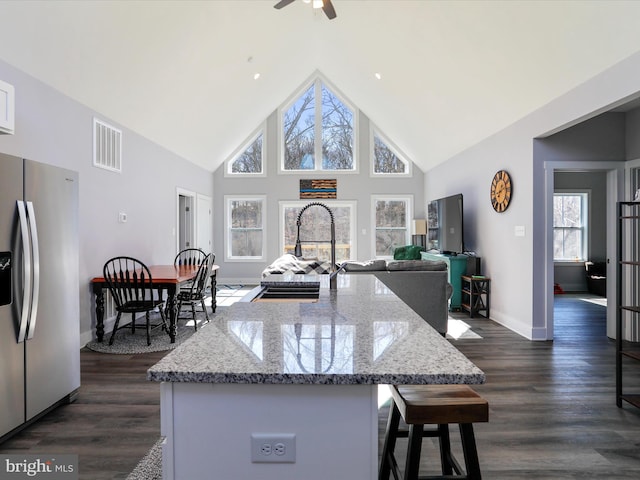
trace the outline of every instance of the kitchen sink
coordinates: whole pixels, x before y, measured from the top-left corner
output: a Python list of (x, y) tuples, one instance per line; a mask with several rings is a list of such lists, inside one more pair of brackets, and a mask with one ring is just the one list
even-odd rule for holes
[(303, 285), (298, 284), (296, 285), (270, 285), (264, 286), (262, 290), (253, 298), (252, 302), (318, 302), (320, 286), (315, 284)]

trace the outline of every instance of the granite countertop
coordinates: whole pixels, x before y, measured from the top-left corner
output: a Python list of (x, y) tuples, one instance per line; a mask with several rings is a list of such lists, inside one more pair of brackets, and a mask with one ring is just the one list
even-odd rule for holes
[(262, 303), (240, 302), (218, 312), (210, 322), (148, 370), (147, 378), (152, 381), (175, 382), (265, 384), (405, 384), (485, 383), (485, 374), (372, 275), (357, 275), (339, 274), (337, 291), (329, 291), (327, 275), (317, 275), (322, 279), (318, 303)]

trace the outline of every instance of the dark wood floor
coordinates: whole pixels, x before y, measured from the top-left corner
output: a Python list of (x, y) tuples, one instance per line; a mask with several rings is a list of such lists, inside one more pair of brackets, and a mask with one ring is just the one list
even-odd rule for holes
[[(530, 342), (491, 321), (454, 315), (468, 322), (483, 339), (451, 341), (487, 374), (487, 383), (476, 388), (490, 402), (490, 423), (476, 425), (476, 436), (484, 479), (640, 479), (640, 410), (630, 406), (616, 408), (614, 393), (614, 343), (605, 337), (604, 307), (559, 295), (556, 304), (556, 339), (552, 342)], [(0, 447), (0, 453), (75, 453), (79, 455), (81, 480), (124, 479), (157, 439), (160, 431), (159, 408), (159, 385), (145, 381), (145, 370), (162, 357), (163, 353), (130, 356), (108, 355), (83, 350), (81, 354), (82, 385), (77, 402), (59, 408)], [(423, 464), (428, 465), (436, 447), (426, 441)], [(385, 409), (381, 409), (381, 424), (384, 424)]]

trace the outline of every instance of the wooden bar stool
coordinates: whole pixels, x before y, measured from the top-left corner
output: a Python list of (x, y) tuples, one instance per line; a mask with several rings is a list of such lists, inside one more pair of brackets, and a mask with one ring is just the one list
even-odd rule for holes
[[(408, 444), (404, 480), (429, 479), (481, 479), (480, 469), (473, 430), (473, 422), (488, 422), (488, 402), (467, 385), (402, 385), (391, 387), (393, 401), (390, 410), (379, 472), (379, 480), (388, 480), (391, 472), (396, 480), (400, 478), (398, 466), (394, 453), (397, 438), (408, 438)], [(422, 437), (439, 437), (442, 476), (419, 477), (419, 471)], [(459, 424), (466, 471), (466, 476), (451, 451), (448, 424)], [(408, 431), (399, 429), (400, 416), (409, 427)], [(424, 429), (424, 425), (436, 425), (436, 429)]]

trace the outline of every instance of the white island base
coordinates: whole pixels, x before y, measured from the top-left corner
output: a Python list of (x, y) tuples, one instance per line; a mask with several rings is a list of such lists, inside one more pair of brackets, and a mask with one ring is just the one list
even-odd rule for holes
[[(164, 480), (228, 480), (249, 479), (272, 480), (292, 479), (321, 480), (331, 479), (372, 480), (377, 479), (378, 441), (377, 385), (261, 384), (225, 384), (162, 382), (161, 387), (161, 431), (166, 439), (162, 450)], [(251, 435), (256, 433), (265, 434), (295, 434), (295, 463), (251, 463)]]

